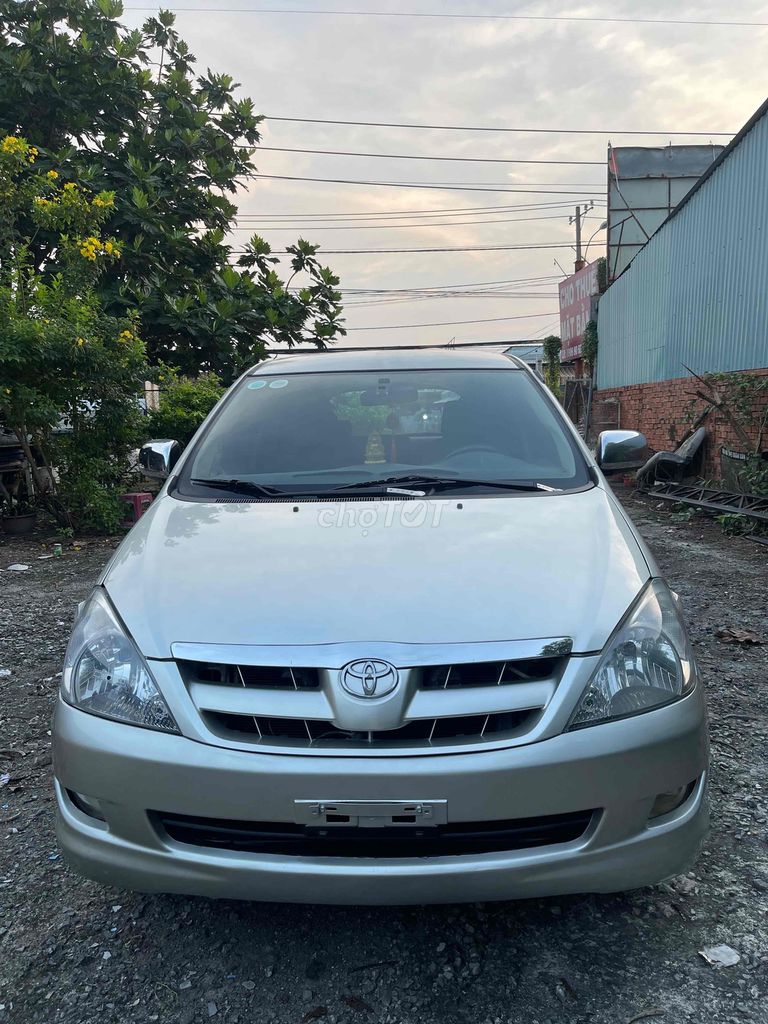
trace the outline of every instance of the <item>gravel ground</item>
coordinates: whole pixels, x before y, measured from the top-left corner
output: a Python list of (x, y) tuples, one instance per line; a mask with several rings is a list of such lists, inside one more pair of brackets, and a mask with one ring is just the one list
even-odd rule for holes
[[(20, 561), (31, 568), (0, 575), (0, 1021), (84, 1024), (205, 1021), (346, 1024), (487, 1024), (661, 1020), (663, 1024), (768, 1021), (768, 745), (768, 646), (726, 642), (715, 634), (721, 627), (751, 630), (768, 643), (766, 608), (768, 549), (742, 539), (725, 538), (714, 524), (697, 516), (689, 522), (639, 497), (625, 496), (625, 502), (686, 608), (709, 696), (713, 743), (712, 832), (694, 872), (657, 887), (614, 896), (583, 896), (502, 904), (386, 909), (307, 907), (148, 896), (103, 888), (70, 873), (58, 854), (53, 828), (49, 720), (74, 604), (85, 596), (114, 543), (97, 539), (66, 547), (61, 559), (41, 558), (51, 551), (51, 541), (0, 539), (0, 570)], [(739, 952), (736, 966), (712, 967), (698, 953), (722, 942)]]

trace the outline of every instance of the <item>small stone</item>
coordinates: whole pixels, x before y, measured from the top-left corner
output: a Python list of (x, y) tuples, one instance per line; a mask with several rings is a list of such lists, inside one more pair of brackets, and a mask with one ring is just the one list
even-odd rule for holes
[(255, 988), (255, 982), (249, 980), (242, 982), (242, 987), (247, 991), (253, 991)]
[(718, 966), (729, 967), (738, 964), (741, 958), (738, 952), (728, 945), (722, 944), (717, 946), (707, 947), (699, 952), (699, 955), (703, 957), (707, 962), (713, 966)]
[(212, 1000), (207, 1003), (207, 1013), (209, 1017), (215, 1016), (218, 1012), (218, 1008), (216, 1003)]
[(313, 991), (309, 988), (305, 988), (302, 992), (302, 998), (304, 1001), (308, 1001), (312, 999), (313, 995)]
[(192, 983), (190, 979), (186, 979), (179, 983), (179, 990), (186, 990), (192, 988)]

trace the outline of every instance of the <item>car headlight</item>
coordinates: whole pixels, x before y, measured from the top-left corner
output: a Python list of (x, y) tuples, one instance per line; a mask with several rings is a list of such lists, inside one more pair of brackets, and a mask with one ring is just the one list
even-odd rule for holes
[(571, 730), (637, 714), (654, 709), (683, 697), (694, 688), (696, 672), (688, 638), (675, 599), (665, 584), (658, 580), (652, 580), (611, 637), (567, 727)]
[(103, 590), (96, 588), (81, 611), (67, 649), (61, 685), (62, 699), (81, 710), (107, 718), (148, 728), (177, 733), (179, 729), (144, 660), (116, 616)]

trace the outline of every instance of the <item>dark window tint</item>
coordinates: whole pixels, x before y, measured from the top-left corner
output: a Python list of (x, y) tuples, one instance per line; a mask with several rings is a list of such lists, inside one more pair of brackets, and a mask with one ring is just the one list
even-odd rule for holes
[(190, 482), (194, 479), (233, 479), (309, 493), (391, 475), (414, 473), (497, 481), (534, 481), (560, 488), (587, 484), (586, 465), (573, 439), (535, 382), (523, 370), (438, 370), (375, 372), (324, 372), (278, 376), (257, 375), (243, 381), (211, 422), (183, 471), (182, 493), (211, 494)]

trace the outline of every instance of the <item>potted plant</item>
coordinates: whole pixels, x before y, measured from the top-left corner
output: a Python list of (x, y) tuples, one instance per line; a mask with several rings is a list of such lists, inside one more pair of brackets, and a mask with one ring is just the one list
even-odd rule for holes
[(0, 527), (4, 533), (12, 535), (21, 535), (29, 533), (33, 530), (37, 517), (37, 512), (34, 504), (26, 497), (21, 497), (17, 491), (4, 487), (0, 482), (0, 493), (4, 499), (2, 515), (0, 513)]

